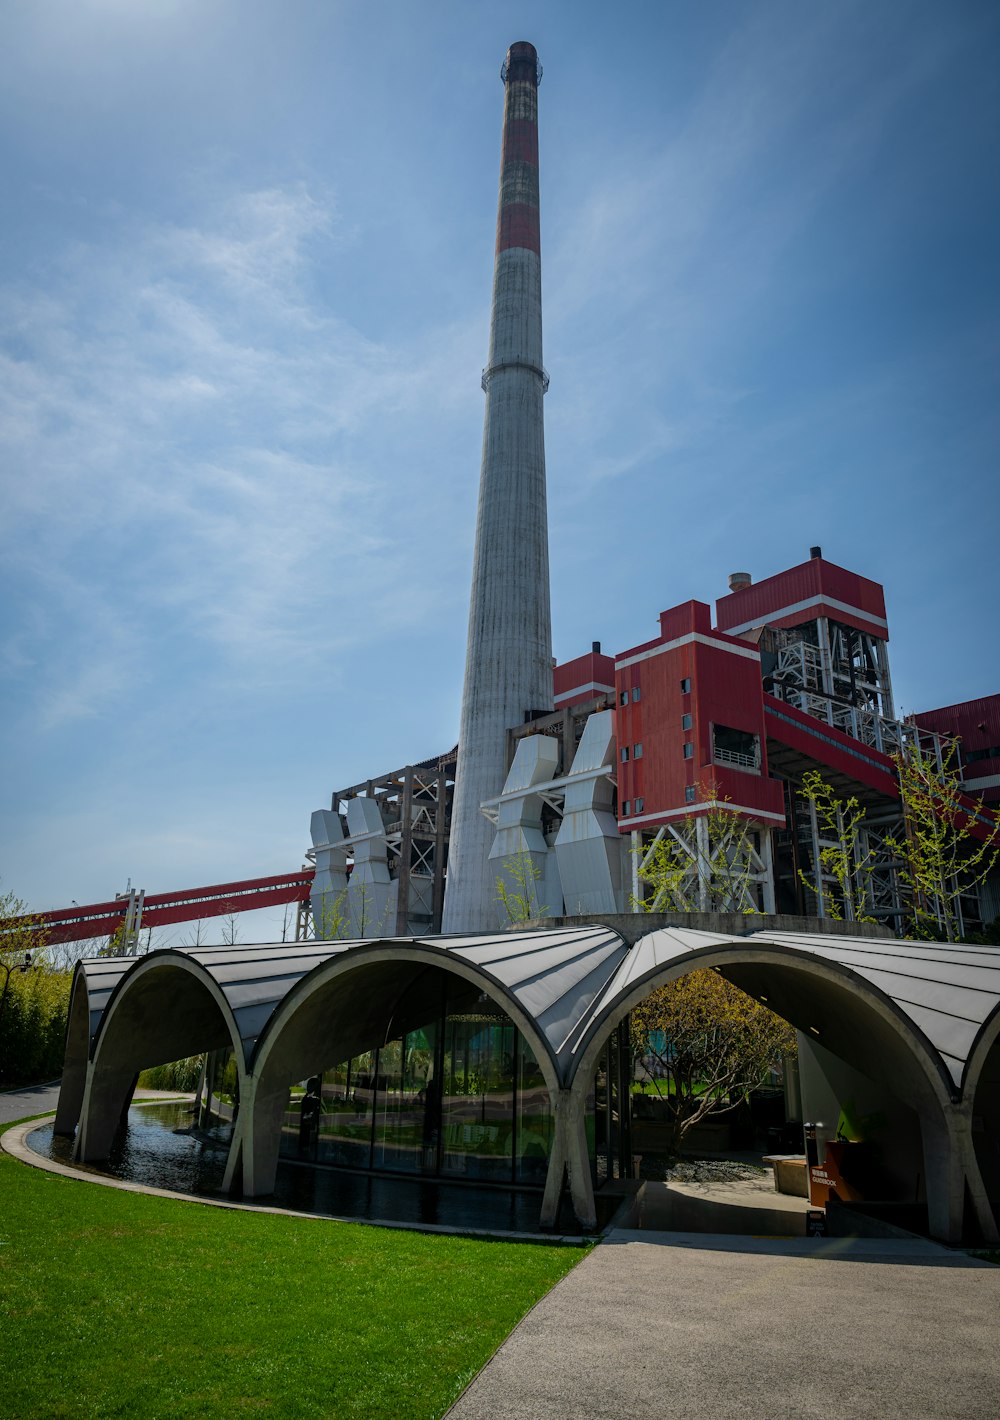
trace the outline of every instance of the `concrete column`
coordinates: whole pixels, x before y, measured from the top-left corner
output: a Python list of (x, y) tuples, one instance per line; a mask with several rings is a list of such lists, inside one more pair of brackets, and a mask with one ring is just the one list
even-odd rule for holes
[(530, 711), (550, 711), (553, 705), (545, 467), (542, 400), (547, 381), (542, 365), (542, 345), (537, 110), (538, 61), (533, 45), (522, 43), (511, 46), (504, 66), (505, 104), (489, 359), (483, 378), (486, 405), (466, 661), (443, 925), (445, 932), (493, 930), (495, 889), (488, 860), (493, 833), (479, 806), (499, 795), (505, 778), (505, 730), (523, 722)]
[(550, 1105), (554, 1122), (552, 1150), (550, 1154), (540, 1218), (541, 1227), (551, 1229), (557, 1226), (559, 1206), (566, 1166), (565, 1132), (560, 1126), (560, 1092), (551, 1092), (550, 1097)]
[(925, 1172), (929, 1230), (932, 1237), (944, 1243), (958, 1245), (962, 1239), (964, 1215), (964, 1194), (965, 1172), (959, 1150), (954, 1147), (953, 1131), (944, 1117), (935, 1118), (924, 1115), (921, 1119), (921, 1126)]
[(85, 1059), (70, 1063), (67, 1051), (67, 1062), (64, 1066), (54, 1126), (54, 1134), (72, 1137), (79, 1121), (85, 1092), (87, 1077), (87, 1063)]
[(74, 1156), (78, 1162), (98, 1162), (107, 1159), (118, 1128), (131, 1100), (138, 1071), (131, 1062), (103, 1065), (97, 1070), (92, 1061), (88, 1066), (80, 1126)]
[(240, 1120), (242, 1127), (240, 1150), (243, 1170), (243, 1192), (245, 1197), (266, 1196), (274, 1192), (279, 1154), (281, 1128), (289, 1096), (288, 1085), (262, 1093), (258, 1091), (255, 1081), (247, 1081), (247, 1099), (241, 1099)]
[(971, 1105), (967, 1102), (956, 1111), (953, 1126), (954, 1145), (961, 1159), (965, 1178), (965, 1186), (978, 1227), (985, 1241), (995, 1245), (1000, 1242), (1000, 1218), (989, 1197), (979, 1164), (972, 1131)]
[(596, 1227), (596, 1210), (586, 1134), (586, 1092), (576, 1087), (568, 1090), (560, 1090), (554, 1104), (554, 1138), (542, 1207), (541, 1220), (542, 1227), (555, 1227), (564, 1171), (568, 1173), (570, 1192), (574, 1213), (581, 1228), (590, 1229)]

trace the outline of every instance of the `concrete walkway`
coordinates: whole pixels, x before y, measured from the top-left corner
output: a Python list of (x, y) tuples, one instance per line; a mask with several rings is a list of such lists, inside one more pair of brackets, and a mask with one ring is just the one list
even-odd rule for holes
[(757, 1178), (734, 1181), (645, 1183), (640, 1192), (634, 1216), (627, 1225), (641, 1230), (778, 1236), (805, 1236), (809, 1199), (776, 1193), (771, 1170)]
[(1000, 1406), (1000, 1269), (923, 1241), (758, 1238), (615, 1230), (527, 1316), (447, 1415), (450, 1420), (601, 1420), (614, 1416), (728, 1420), (852, 1420), (996, 1420)]
[(60, 1083), (57, 1081), (8, 1092), (0, 1093), (0, 1126), (28, 1117), (54, 1111), (57, 1107)]
[[(49, 1083), (8, 1092), (0, 1093), (0, 1127), (14, 1121), (55, 1111), (58, 1103), (60, 1081)], [(136, 1089), (134, 1100), (176, 1099), (186, 1097), (183, 1091), (172, 1091)]]

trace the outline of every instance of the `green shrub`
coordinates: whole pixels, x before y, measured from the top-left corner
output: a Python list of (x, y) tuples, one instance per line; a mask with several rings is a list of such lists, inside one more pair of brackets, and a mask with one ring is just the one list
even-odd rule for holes
[(11, 971), (0, 1020), (0, 1081), (7, 1086), (38, 1083), (58, 1076), (62, 1072), (68, 1007), (72, 973), (40, 966), (23, 973), (19, 970)]
[(138, 1084), (140, 1088), (160, 1090), (174, 1090), (185, 1093), (194, 1091), (197, 1087), (205, 1057), (201, 1054), (144, 1070), (140, 1073)]

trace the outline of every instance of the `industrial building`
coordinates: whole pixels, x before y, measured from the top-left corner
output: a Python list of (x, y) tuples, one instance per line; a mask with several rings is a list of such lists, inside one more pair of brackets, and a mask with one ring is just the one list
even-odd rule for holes
[[(893, 702), (883, 588), (812, 551), (805, 562), (756, 583), (741, 571), (714, 608), (694, 600), (661, 612), (658, 636), (609, 656), (599, 646), (565, 664), (552, 663), (542, 402), (550, 381), (542, 364), (536, 51), (524, 42), (511, 46), (503, 66), (504, 119), (480, 491), (458, 749), (339, 790), (312, 817), (312, 940), (250, 947), (200, 947), (83, 962), (77, 966), (56, 1132), (76, 1135), (76, 1158), (91, 1163), (107, 1158), (140, 1069), (205, 1051), (195, 1127), (227, 1147), (226, 1185), (254, 1198), (271, 1192), (280, 1163), (535, 1191), (541, 1225), (553, 1227), (567, 1198), (578, 1225), (593, 1227), (600, 1185), (632, 1176), (630, 1011), (655, 988), (707, 967), (773, 1008), (799, 1030), (803, 1105), (835, 1120), (846, 1098), (883, 1123), (882, 1201), (923, 1208), (937, 1238), (997, 1237), (1000, 1190), (1000, 950), (943, 948), (892, 939), (908, 907), (892, 843), (903, 831), (895, 754), (909, 739), (942, 758), (955, 735), (968, 788), (1000, 788), (1000, 696), (899, 721)], [(865, 810), (860, 851), (872, 865), (862, 902), (850, 897), (824, 865), (822, 823), (800, 789), (810, 769)], [(676, 868), (667, 902), (644, 869), (664, 844)], [(961, 904), (966, 928), (989, 918), (996, 879)], [(277, 879), (235, 887), (299, 902), (306, 885)]]
[[(660, 613), (660, 635), (611, 657), (595, 641), (590, 652), (552, 668), (552, 712), (532, 712), (501, 737), (507, 776), (500, 792), (479, 805), (484, 824), (492, 824), (487, 892), (492, 927), (506, 920), (495, 882), (528, 855), (538, 918), (620, 913), (650, 895), (639, 870), (657, 840), (668, 834), (691, 865), (669, 901), (643, 904), (665, 910), (725, 910), (874, 919), (899, 932), (906, 918), (907, 897), (893, 845), (906, 836), (894, 756), (910, 741), (936, 756), (949, 754), (970, 800), (1000, 803), (1000, 694), (898, 720), (892, 690), (884, 591), (880, 584), (834, 564), (815, 546), (806, 561), (754, 584), (748, 573), (736, 573), (715, 608), (693, 600)], [(354, 936), (366, 917), (399, 934), (440, 930), (455, 758), (453, 754), (335, 794), (331, 809), (313, 816), (315, 921), (341, 893)], [(864, 904), (843, 901), (822, 861), (823, 829), (800, 787), (808, 770), (816, 770), (844, 803), (854, 798), (864, 811), (857, 852), (871, 865)], [(728, 881), (740, 884), (729, 902), (714, 867), (707, 825), (720, 810), (742, 820), (740, 872), (727, 862)], [(964, 931), (976, 931), (1000, 916), (1000, 870), (959, 899)], [(409, 775), (422, 786), (407, 808), (388, 790)], [(421, 833), (434, 841), (434, 855), (406, 840)]]

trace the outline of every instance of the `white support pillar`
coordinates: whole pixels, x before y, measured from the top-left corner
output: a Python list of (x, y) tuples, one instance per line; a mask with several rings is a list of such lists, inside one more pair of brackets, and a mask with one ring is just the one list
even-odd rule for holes
[(607, 771), (614, 764), (615, 740), (612, 711), (606, 710), (589, 716), (565, 784), (563, 816), (555, 844), (566, 915), (583, 916), (591, 913), (612, 914), (623, 910), (621, 842), (616, 819), (611, 807), (613, 786)]
[(348, 842), (353, 852), (354, 864), (347, 890), (347, 905), (349, 921), (348, 935), (357, 938), (395, 935), (397, 883), (392, 881), (388, 864), (388, 841), (379, 806), (374, 799), (359, 797), (347, 801)]
[(549, 1228), (556, 1226), (564, 1173), (568, 1173), (569, 1188), (575, 1216), (580, 1227), (589, 1231), (596, 1226), (596, 1210), (586, 1134), (586, 1094), (578, 1082), (572, 1089), (559, 1091), (553, 1104), (554, 1118), (554, 1137), (541, 1214), (541, 1226)]
[(347, 914), (344, 906), (348, 883), (343, 824), (339, 813), (331, 810), (317, 810), (312, 814), (310, 828), (315, 857), (315, 875), (310, 897), (314, 936), (319, 940), (326, 940), (333, 936), (342, 935), (341, 926)]
[(533, 735), (520, 740), (498, 804), (496, 833), (489, 854), (488, 863), (492, 887), (493, 918), (490, 926), (505, 925), (505, 914), (499, 894), (500, 884), (509, 893), (523, 900), (523, 916), (513, 920), (529, 920), (539, 917), (563, 915), (563, 901), (556, 858), (547, 845), (542, 829), (543, 800), (540, 794), (529, 792), (535, 788), (541, 789), (557, 775), (559, 760), (559, 745), (551, 736)]
[(760, 831), (761, 847), (761, 855), (765, 871), (761, 886), (762, 890), (763, 909), (766, 914), (775, 914), (776, 908), (774, 870), (773, 829), (763, 827)]

